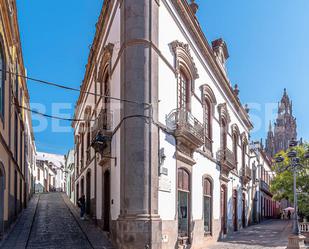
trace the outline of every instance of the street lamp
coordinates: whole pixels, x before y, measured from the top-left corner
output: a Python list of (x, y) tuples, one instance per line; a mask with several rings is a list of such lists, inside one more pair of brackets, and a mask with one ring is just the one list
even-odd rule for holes
[[(298, 212), (297, 203), (297, 197), (296, 180), (297, 167), (302, 167), (304, 166), (300, 164), (300, 159), (297, 155), (297, 151), (295, 149), (299, 142), (294, 139), (292, 139), (289, 144), (290, 150), (287, 154), (287, 155), (290, 160), (290, 165), (285, 168), (286, 170), (290, 168), (294, 169), (293, 170), (293, 185), (294, 205), (294, 212), (293, 227), (292, 234), (295, 236), (299, 236)], [(275, 158), (275, 162), (278, 164), (282, 163), (284, 161), (284, 157), (280, 155)], [(304, 154), (305, 159), (309, 159), (309, 150)], [(291, 240), (295, 241), (294, 238), (291, 237)], [(289, 240), (289, 246), (290, 244), (290, 238)]]

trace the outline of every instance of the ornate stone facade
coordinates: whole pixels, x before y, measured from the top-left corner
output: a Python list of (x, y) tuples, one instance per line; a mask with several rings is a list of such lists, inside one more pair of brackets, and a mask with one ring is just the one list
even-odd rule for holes
[(287, 150), (289, 146), (289, 141), (293, 138), (297, 139), (297, 134), (296, 127), (297, 129), (296, 119), (293, 115), (292, 104), (287, 93), (286, 89), (284, 89), (284, 93), (282, 98), (278, 105), (278, 115), (276, 121), (274, 125), (274, 131), (272, 130), (272, 126), (270, 122), (266, 143), (266, 147), (265, 149), (268, 156), (273, 157), (277, 153), (283, 150)]

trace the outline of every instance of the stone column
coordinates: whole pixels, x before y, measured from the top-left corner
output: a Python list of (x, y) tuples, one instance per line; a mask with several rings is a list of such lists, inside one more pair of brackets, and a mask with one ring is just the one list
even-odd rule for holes
[(141, 249), (148, 248), (157, 249), (161, 248), (161, 220), (158, 214), (158, 129), (149, 117), (153, 114), (153, 119), (157, 121), (158, 85), (158, 56), (150, 44), (157, 46), (158, 42), (158, 2), (155, 0), (125, 0), (121, 2), (121, 43), (124, 47), (124, 51), (121, 58), (121, 98), (146, 103), (151, 103), (151, 109), (149, 105), (123, 102), (121, 112), (121, 117), (125, 119), (122, 124), (121, 129), (121, 149), (120, 162), (121, 172), (120, 215), (117, 221), (116, 232), (116, 241), (118, 249)]

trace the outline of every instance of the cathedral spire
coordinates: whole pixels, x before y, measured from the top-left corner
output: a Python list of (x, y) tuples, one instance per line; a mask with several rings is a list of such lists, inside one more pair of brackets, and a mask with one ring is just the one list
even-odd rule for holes
[(289, 141), (293, 138), (297, 139), (297, 133), (296, 128), (297, 126), (295, 117), (293, 115), (292, 100), (291, 102), (286, 89), (284, 87), (283, 95), (280, 102), (278, 102), (278, 115), (275, 122), (274, 131), (271, 122), (269, 124), (269, 130), (267, 134), (266, 145), (265, 151), (271, 158), (278, 152), (282, 150), (287, 150), (289, 146)]
[(270, 120), (269, 123), (269, 132), (272, 132), (272, 124)]

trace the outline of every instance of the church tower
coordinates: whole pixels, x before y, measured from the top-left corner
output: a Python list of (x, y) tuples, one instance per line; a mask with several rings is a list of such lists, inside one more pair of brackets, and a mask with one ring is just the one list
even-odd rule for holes
[(293, 117), (292, 102), (289, 97), (285, 88), (284, 93), (282, 98), (278, 105), (278, 115), (276, 121), (274, 125), (274, 131), (272, 131), (271, 123), (270, 125), (266, 141), (266, 147), (265, 149), (267, 154), (271, 157), (282, 150), (287, 150), (289, 146), (289, 141), (293, 138), (297, 139), (297, 133), (296, 129), (297, 127), (296, 122), (296, 118)]

